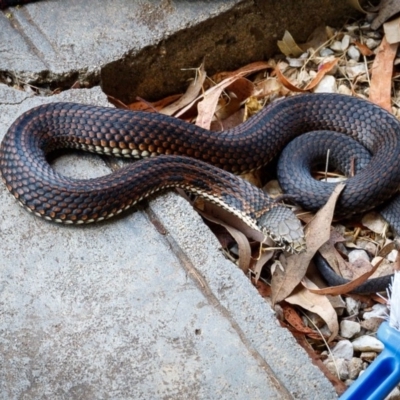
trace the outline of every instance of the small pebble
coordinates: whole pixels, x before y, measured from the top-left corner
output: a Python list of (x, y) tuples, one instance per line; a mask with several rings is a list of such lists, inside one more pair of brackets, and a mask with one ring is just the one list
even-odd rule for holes
[(366, 335), (356, 338), (352, 343), (352, 344), (354, 351), (366, 352), (370, 352), (370, 351), (379, 353), (383, 350), (384, 346), (383, 343), (374, 337)]
[(348, 362), (348, 366), (349, 378), (353, 380), (357, 379), (360, 373), (363, 369), (363, 363), (361, 359), (356, 357), (354, 357)]
[(294, 58), (286, 57), (286, 61), (287, 60), (290, 67), (299, 68), (301, 68), (305, 63), (305, 59), (299, 58)]
[(377, 251), (377, 245), (371, 242), (367, 242), (364, 249), (370, 254), (372, 255), (376, 255)]
[(354, 350), (352, 345), (350, 341), (348, 340), (340, 340), (331, 351), (336, 360), (336, 358), (340, 358), (348, 360), (350, 360), (353, 358)]
[(388, 314), (388, 310), (386, 305), (382, 304), (374, 304), (372, 307), (371, 311), (366, 311), (363, 315), (364, 320), (367, 320), (371, 318), (382, 318), (382, 319), (386, 318)]
[(385, 399), (386, 400), (399, 400), (400, 398), (400, 391), (399, 387), (395, 387), (389, 394)]
[(383, 321), (382, 318), (377, 317), (373, 317), (368, 319), (360, 322), (361, 327), (371, 332), (376, 332)]
[(342, 337), (347, 338), (351, 338), (356, 334), (360, 332), (361, 328), (360, 324), (358, 322), (346, 320), (342, 320), (340, 324), (340, 333)]
[(365, 250), (355, 249), (357, 250), (352, 250), (348, 255), (349, 261), (350, 263), (354, 263), (356, 260), (361, 259), (365, 260), (370, 263), (370, 259), (366, 251)]
[(360, 55), (360, 51), (354, 46), (350, 46), (347, 51), (348, 56), (352, 59), (356, 61), (359, 61)]
[(381, 40), (382, 38), (382, 34), (380, 32), (376, 31), (370, 31), (366, 33), (366, 35), (368, 38), (372, 38), (377, 40)]
[(368, 38), (365, 42), (365, 44), (368, 48), (372, 50), (379, 46), (380, 42), (380, 40), (377, 40), (372, 38)]
[(349, 62), (347, 66), (346, 67), (346, 72), (351, 79), (358, 77), (361, 75), (367, 74), (366, 73), (366, 67), (364, 63), (358, 63), (354, 62), (352, 65), (351, 61), (353, 60), (349, 60)]
[(338, 93), (346, 95), (352, 95), (352, 91), (351, 90), (347, 85), (343, 84), (341, 84), (338, 89)]
[(351, 297), (347, 297), (345, 300), (346, 304), (346, 309), (349, 315), (351, 316), (358, 315), (360, 308), (361, 304), (360, 301), (356, 300)]
[(342, 43), (339, 41), (334, 41), (330, 47), (331, 50), (339, 52), (339, 51), (343, 51), (342, 47)]
[(347, 361), (341, 358), (336, 358), (335, 361), (328, 359), (324, 361), (325, 366), (327, 367), (330, 372), (336, 376), (339, 375), (339, 379), (344, 380), (348, 379), (349, 377), (349, 373), (348, 368)]
[(349, 35), (344, 35), (341, 42), (342, 49), (344, 52), (347, 48), (348, 49), (350, 43), (350, 39), (351, 39)]
[(319, 53), (321, 57), (326, 57), (330, 56), (334, 54), (334, 51), (329, 48), (322, 48), (319, 52)]
[(365, 351), (367, 352), (362, 352), (360, 355), (360, 359), (363, 361), (370, 363), (375, 360), (376, 356), (377, 358), (377, 353), (372, 351)]
[(347, 387), (351, 386), (354, 382), (356, 380), (349, 379), (345, 381), (344, 382)]
[(337, 91), (336, 79), (331, 75), (325, 75), (318, 84), (315, 88), (314, 91), (316, 93), (336, 93)]

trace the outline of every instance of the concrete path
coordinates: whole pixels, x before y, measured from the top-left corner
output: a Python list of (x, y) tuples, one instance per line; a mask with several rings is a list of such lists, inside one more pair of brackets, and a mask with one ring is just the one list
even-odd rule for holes
[[(31, 215), (17, 205), (4, 186), (0, 187), (0, 399), (291, 399), (332, 399), (337, 398), (330, 384), (286, 330), (280, 327), (273, 312), (237, 267), (223, 257), (217, 241), (199, 217), (183, 199), (172, 193), (161, 196), (145, 204), (137, 211), (105, 223), (84, 227), (67, 227), (48, 223)], [(99, 88), (66, 91), (57, 96), (41, 97), (0, 84), (0, 139), (18, 115), (36, 105), (51, 101), (71, 101), (108, 106), (106, 98)], [(66, 174), (86, 179), (110, 172), (103, 161), (95, 156), (68, 155), (58, 159), (53, 167)], [(52, 56), (52, 49), (45, 46), (37, 55), (25, 50), (17, 42), (8, 43), (7, 55), (13, 54), (35, 73), (37, 64)], [(18, 11), (23, 15), (28, 12), (35, 17), (30, 22), (50, 41), (46, 23), (38, 17), (63, 2), (50, 1), (31, 5)], [(100, 26), (105, 23), (86, 9), (77, 16), (82, 26)], [(71, 56), (48, 65), (49, 69), (77, 71)], [(226, 9), (215, 10), (212, 2), (207, 3), (211, 11), (202, 15), (201, 21)], [(0, 36), (10, 24), (0, 13)], [(97, 31), (88, 30), (86, 40), (96, 43)], [(58, 18), (58, 24), (68, 30), (68, 18)], [(131, 34), (122, 28), (114, 42)], [(111, 57), (112, 50), (106, 48), (104, 58)], [(186, 7), (198, 7), (189, 2), (181, 2)], [(101, 51), (96, 49), (96, 58), (103, 59)], [(13, 27), (9, 35), (20, 35)], [(151, 33), (143, 28), (146, 37)], [(77, 7), (79, 2), (70, 1)]]

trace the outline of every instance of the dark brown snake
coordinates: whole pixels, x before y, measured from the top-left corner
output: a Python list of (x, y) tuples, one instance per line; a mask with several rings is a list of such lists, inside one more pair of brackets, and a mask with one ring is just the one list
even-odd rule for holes
[[(240, 218), (250, 226), (270, 236), (282, 246), (296, 253), (304, 249), (304, 241), (299, 223), (290, 210), (276, 203), (261, 191), (232, 174), (242, 173), (262, 167), (276, 157), (290, 140), (309, 131), (327, 130), (341, 132), (355, 139), (370, 151), (373, 156), (371, 162), (356, 176), (347, 180), (345, 189), (339, 200), (338, 210), (341, 215), (365, 211), (390, 198), (397, 190), (400, 180), (400, 124), (392, 115), (369, 102), (352, 97), (333, 94), (312, 94), (292, 97), (272, 104), (238, 127), (222, 132), (212, 132), (168, 116), (68, 103), (50, 103), (30, 110), (19, 117), (8, 130), (0, 149), (0, 170), (2, 178), (8, 189), (24, 207), (41, 217), (63, 223), (88, 223), (108, 218), (128, 208), (156, 191), (171, 187), (181, 187), (213, 201)], [(107, 176), (88, 180), (77, 180), (57, 174), (46, 161), (46, 154), (60, 148), (73, 148), (108, 155), (144, 159)], [(313, 209), (321, 207), (330, 195), (334, 186), (327, 184), (319, 193), (311, 193), (307, 205)], [(300, 168), (292, 178), (301, 180), (303, 172)]]

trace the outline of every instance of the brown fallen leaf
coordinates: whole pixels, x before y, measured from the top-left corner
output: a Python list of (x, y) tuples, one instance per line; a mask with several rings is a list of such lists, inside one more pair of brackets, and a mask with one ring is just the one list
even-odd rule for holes
[(392, 111), (391, 100), (392, 77), (393, 71), (393, 63), (396, 55), (398, 44), (389, 44), (384, 36), (380, 45), (371, 69), (371, 82), (369, 99), (376, 104), (379, 105), (390, 112)]
[(270, 286), (260, 280), (256, 282), (252, 279), (252, 281), (257, 290), (261, 296), (262, 297), (270, 297), (271, 293)]
[(332, 287), (329, 287), (321, 289), (316, 289), (309, 287), (305, 284), (304, 284), (310, 292), (317, 294), (333, 295), (337, 295), (346, 294), (350, 292), (363, 283), (377, 270), (380, 265), (382, 261), (381, 260), (368, 272), (345, 284)]
[(254, 279), (256, 283), (257, 283), (261, 275), (262, 270), (266, 263), (271, 259), (274, 254), (274, 251), (270, 250), (263, 251), (261, 246), (260, 248), (260, 253), (261, 253), (257, 259), (253, 262), (252, 268), (251, 268), (254, 274)]
[(294, 289), (301, 281), (305, 275), (309, 264), (316, 252), (323, 244), (329, 240), (330, 234), (330, 227), (337, 199), (345, 185), (340, 182), (336, 187), (325, 206), (319, 210), (309, 224), (305, 227), (305, 233), (307, 248), (306, 252), (299, 254), (295, 254), (287, 257), (287, 264), (284, 272), (277, 269), (273, 275), (271, 283), (272, 293), (272, 303), (274, 304), (283, 300), (292, 293)]
[(228, 74), (224, 80), (209, 89), (201, 96), (202, 100), (198, 104), (198, 115), (196, 121), (196, 125), (200, 126), (206, 129), (209, 129), (216, 110), (221, 93), (238, 79), (250, 74), (264, 69), (271, 68), (270, 64), (265, 62), (255, 62)]
[(283, 40), (277, 41), (277, 44), (280, 50), (284, 55), (297, 57), (301, 55), (304, 51), (299, 47), (294, 39), (290, 33), (286, 30), (282, 39)]
[(320, 289), (316, 289), (306, 286), (312, 293), (320, 294), (333, 295), (337, 295), (346, 294), (350, 292), (363, 283), (379, 268), (384, 259), (390, 252), (398, 247), (398, 243), (392, 242), (387, 245), (380, 251), (379, 256), (382, 257), (371, 270), (365, 273), (345, 284), (337, 286)]
[(124, 108), (129, 109), (133, 111), (139, 111), (156, 112), (164, 107), (180, 98), (183, 94), (175, 94), (162, 99), (155, 102), (149, 102), (145, 100), (138, 97), (136, 99), (137, 101), (128, 105), (123, 105), (125, 104), (116, 99), (117, 103), (110, 100), (110, 96), (108, 96), (109, 100), (113, 104), (118, 108)]
[(400, 17), (396, 18), (396, 19), (389, 21), (384, 24), (384, 31), (386, 39), (389, 44), (394, 44), (400, 42)]
[(360, 5), (359, 0), (348, 0), (348, 1), (352, 7), (361, 12), (365, 14), (367, 14), (367, 11)]
[(345, 240), (336, 230), (332, 229), (331, 231), (329, 240), (324, 244), (320, 247), (319, 252), (325, 259), (329, 264), (334, 271), (338, 274), (340, 274), (340, 271), (346, 268), (346, 264), (342, 257), (337, 250), (335, 246), (336, 243), (344, 242)]
[(370, 56), (374, 55), (374, 52), (370, 49), (364, 44), (358, 41), (354, 41), (354, 43), (355, 45), (363, 56)]
[(307, 285), (307, 288), (299, 286), (295, 289), (293, 293), (285, 299), (286, 302), (300, 306), (305, 309), (318, 315), (325, 321), (331, 333), (328, 342), (332, 341), (338, 334), (339, 328), (337, 313), (326, 296), (316, 294), (308, 290), (308, 288), (319, 289), (318, 287), (305, 276), (302, 281)]
[(292, 333), (295, 333), (305, 335), (309, 337), (317, 340), (321, 340), (321, 336), (318, 332), (311, 328), (305, 326), (303, 321), (297, 312), (294, 307), (284, 301), (281, 305), (283, 312), (284, 320), (289, 324), (291, 328), (289, 328)]
[(174, 115), (175, 113), (194, 101), (198, 96), (202, 88), (207, 75), (204, 68), (204, 64), (203, 62), (197, 70), (196, 77), (191, 83), (188, 87), (185, 93), (176, 101), (170, 104), (159, 110), (160, 113), (167, 115)]
[(296, 86), (291, 83), (283, 74), (280, 69), (278, 64), (275, 70), (276, 74), (278, 78), (284, 86), (290, 90), (297, 92), (306, 92), (311, 90), (317, 86), (325, 75), (332, 70), (332, 68), (336, 66), (339, 60), (338, 58), (335, 58), (325, 63), (320, 66), (316, 75), (308, 85), (304, 89)]

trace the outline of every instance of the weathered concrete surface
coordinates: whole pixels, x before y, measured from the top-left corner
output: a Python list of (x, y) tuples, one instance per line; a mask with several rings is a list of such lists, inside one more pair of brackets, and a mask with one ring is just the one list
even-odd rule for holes
[[(22, 209), (7, 192), (4, 186), (0, 185), (0, 396), (5, 399), (140, 399), (188, 399), (334, 399), (335, 395), (331, 385), (311, 362), (289, 333), (278, 325), (272, 311), (239, 270), (222, 256), (217, 241), (185, 201), (173, 194), (158, 197), (142, 212), (138, 211), (106, 223), (83, 227), (66, 227), (45, 222)], [(46, 101), (73, 101), (105, 105), (105, 97), (98, 89), (69, 91), (51, 98), (30, 97), (26, 94), (0, 85), (0, 138), (4, 135), (11, 122), (23, 111)], [(103, 161), (93, 156), (85, 156), (83, 165), (77, 156), (64, 156), (54, 165), (60, 172), (81, 177), (97, 176), (109, 172)]]
[(252, 61), (265, 59), (277, 51), (276, 42), (288, 29), (298, 41), (304, 41), (317, 26), (324, 24), (336, 25), (354, 13), (346, 0), (306, 0), (302, 1), (284, 0), (229, 0), (221, 1), (199, 0), (142, 0), (138, 1), (126, 0), (113, 1), (93, 0), (44, 0), (18, 8), (9, 8), (0, 14), (0, 74), (13, 80), (19, 79), (36, 84), (50, 84), (54, 87), (68, 87), (77, 80), (89, 85), (98, 84), (101, 80), (104, 91), (128, 103), (138, 96), (149, 98), (158, 98), (184, 87), (187, 80), (193, 76), (192, 72), (182, 70), (198, 67), (204, 58), (208, 72), (231, 70)]

